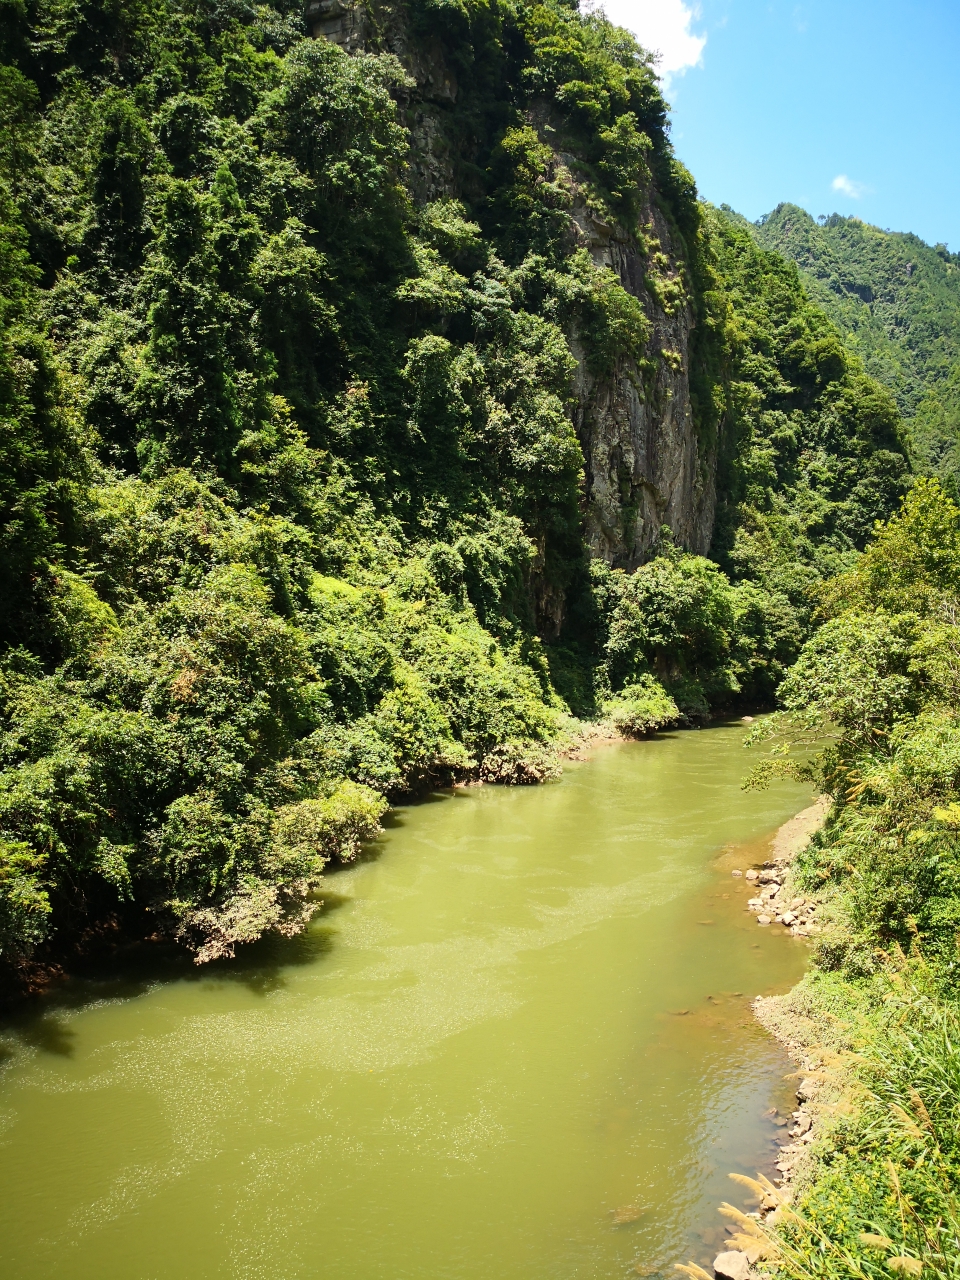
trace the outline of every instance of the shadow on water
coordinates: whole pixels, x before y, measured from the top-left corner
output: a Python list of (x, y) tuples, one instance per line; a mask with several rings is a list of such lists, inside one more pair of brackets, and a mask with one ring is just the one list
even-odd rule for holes
[[(381, 819), (381, 825), (386, 833), (400, 831), (406, 827), (411, 812), (431, 805), (469, 799), (469, 793), (462, 787), (452, 787), (447, 789), (428, 792), (408, 801), (401, 806), (391, 808)], [(334, 883), (338, 875), (359, 864), (365, 864), (377, 861), (384, 853), (384, 843), (380, 840), (374, 840), (363, 845), (358, 855), (351, 862), (326, 868), (325, 884)], [(325, 888), (319, 891), (325, 902), (337, 895), (330, 894)]]
[[(411, 811), (416, 810), (432, 805), (469, 798), (469, 789), (461, 785), (424, 792), (400, 805), (392, 807), (381, 820), (384, 830), (390, 831), (403, 828)], [(370, 851), (376, 851), (379, 843), (375, 841), (366, 847)]]
[(74, 1050), (74, 1033), (62, 1016), (98, 1003), (133, 1000), (160, 986), (178, 983), (236, 984), (263, 998), (286, 987), (288, 969), (312, 965), (333, 951), (337, 932), (328, 918), (351, 899), (344, 895), (324, 890), (322, 904), (310, 925), (301, 933), (289, 938), (271, 934), (238, 949), (235, 957), (197, 966), (186, 950), (170, 942), (147, 941), (128, 944), (106, 957), (83, 960), (64, 983), (0, 1017), (0, 1037), (7, 1038), (7, 1045), (0, 1040), (0, 1064), (14, 1055), (14, 1043), (60, 1057), (72, 1057)]
[[(22, 1046), (61, 1058), (71, 1058), (75, 1050), (75, 1033), (56, 1012), (37, 1013), (36, 1008), (5, 1020), (0, 1026), (0, 1033), (17, 1042)], [(15, 1051), (13, 1045), (0, 1042), (0, 1064), (14, 1056)]]
[[(267, 997), (288, 985), (288, 970), (314, 965), (334, 951), (337, 931), (329, 919), (352, 899), (335, 889), (339, 875), (354, 865), (378, 861), (385, 849), (379, 840), (365, 845), (355, 861), (328, 869), (322, 888), (318, 891), (319, 907), (308, 928), (291, 938), (269, 933), (256, 942), (238, 947), (235, 957), (197, 965), (185, 948), (169, 941), (145, 940), (122, 945), (106, 955), (78, 959), (69, 978), (52, 989), (31, 997), (28, 1002), (0, 1015), (0, 1066), (16, 1054), (16, 1045), (67, 1059), (74, 1054), (74, 1034), (63, 1016), (101, 1002), (133, 1000), (160, 986), (176, 983), (214, 983), (238, 985), (257, 996)], [(402, 829), (410, 809), (465, 796), (453, 788), (427, 794), (386, 815), (382, 824), (387, 831)]]

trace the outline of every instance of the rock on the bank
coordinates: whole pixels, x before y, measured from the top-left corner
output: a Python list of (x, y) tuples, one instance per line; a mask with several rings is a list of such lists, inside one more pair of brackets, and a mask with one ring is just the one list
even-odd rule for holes
[(719, 1254), (715, 1259), (713, 1264), (716, 1275), (724, 1280), (750, 1280), (751, 1274), (749, 1261), (745, 1253), (731, 1250)]
[(796, 1096), (801, 1103), (808, 1102), (815, 1096), (818, 1086), (816, 1081), (810, 1078), (805, 1077), (801, 1081), (796, 1091)]

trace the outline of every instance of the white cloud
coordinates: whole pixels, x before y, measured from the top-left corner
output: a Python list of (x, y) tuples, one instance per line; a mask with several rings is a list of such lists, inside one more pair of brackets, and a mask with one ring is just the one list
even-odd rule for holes
[(707, 36), (691, 32), (691, 24), (699, 19), (699, 7), (684, 4), (682, 0), (601, 0), (597, 5), (613, 23), (625, 27), (634, 33), (643, 47), (659, 55), (658, 66), (660, 73), (666, 78), (676, 74), (682, 74), (686, 69), (700, 64)]
[(839, 174), (833, 180), (831, 185), (833, 190), (853, 199), (858, 199), (869, 192), (869, 188), (865, 184), (851, 179), (845, 174)]

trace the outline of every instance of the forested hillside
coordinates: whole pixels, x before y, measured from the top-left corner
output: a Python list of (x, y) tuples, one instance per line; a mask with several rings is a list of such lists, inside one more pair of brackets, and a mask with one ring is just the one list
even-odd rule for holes
[(938, 476), (955, 495), (960, 477), (960, 255), (950, 253), (943, 244), (931, 247), (914, 235), (885, 231), (856, 219), (833, 215), (820, 224), (798, 206), (782, 204), (758, 224), (756, 233), (760, 243), (796, 261), (808, 291), (836, 324), (849, 348), (861, 358), (867, 371), (891, 390), (906, 421), (915, 465), (921, 472)]
[(42, 945), (65, 948), (102, 927), (175, 936), (207, 960), (271, 929), (295, 933), (310, 917), (323, 865), (355, 854), (394, 796), (454, 776), (520, 783), (550, 777), (574, 715), (611, 715), (627, 732), (701, 718), (737, 700), (768, 700), (811, 627), (810, 585), (845, 565), (907, 488), (895, 403), (866, 376), (789, 266), (718, 212), (702, 207), (668, 140), (666, 110), (649, 58), (626, 33), (562, 4), (430, 4), (333, 12), (328, 40), (293, 7), (148, 0), (124, 6), (7, 5), (0, 68), (3, 269), (0, 488), (3, 506), (0, 950), (14, 961)]

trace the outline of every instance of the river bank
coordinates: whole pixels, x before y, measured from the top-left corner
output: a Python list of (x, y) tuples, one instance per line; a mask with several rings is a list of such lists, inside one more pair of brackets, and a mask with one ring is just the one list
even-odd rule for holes
[[(134, 956), (139, 963), (149, 953), (173, 964), (180, 958), (192, 961), (194, 957), (162, 927), (162, 921), (138, 906), (118, 900), (116, 910), (89, 921), (78, 932), (55, 935), (14, 964), (0, 964), (0, 1011), (9, 1012), (52, 993), (72, 979), (83, 976), (92, 966), (98, 970), (114, 962), (121, 966)], [(620, 732), (611, 717), (590, 721), (569, 717), (553, 751), (518, 759), (508, 755), (469, 770), (449, 770), (441, 776), (422, 778), (417, 788), (388, 796), (392, 812), (425, 799), (438, 789), (541, 785), (559, 781), (564, 762), (585, 763), (597, 749), (655, 738), (656, 732), (638, 735)], [(752, 722), (753, 715), (726, 717), (717, 714), (714, 724)], [(702, 725), (674, 727), (673, 732), (695, 732), (708, 725)], [(336, 872), (339, 864), (333, 863), (327, 873)], [(316, 897), (323, 897), (322, 887)]]
[[(194, 958), (154, 916), (119, 899), (115, 910), (88, 922), (79, 932), (52, 937), (26, 956), (11, 963), (0, 962), (0, 1011), (9, 1013), (52, 993), (72, 980), (111, 964), (121, 967), (133, 957), (139, 961), (152, 956), (175, 965), (178, 959), (193, 962)], [(486, 786), (542, 785), (560, 779), (563, 761), (585, 762), (593, 749), (629, 740), (615, 729), (610, 720), (584, 721), (571, 719), (553, 752), (520, 761), (507, 757), (471, 770), (448, 771), (442, 776), (423, 778), (415, 789), (390, 796), (391, 808), (388, 813), (422, 800), (444, 787), (471, 788)], [(335, 863), (327, 870), (327, 877), (344, 865)], [(316, 896), (323, 897), (322, 887)]]
[[(792, 1116), (794, 1123), (781, 1147), (777, 1163), (781, 1188), (787, 1188), (802, 1176), (817, 1135), (817, 1121), (821, 1113), (823, 1086), (823, 1057), (827, 1050), (821, 1041), (823, 1031), (809, 1018), (809, 1009), (793, 990), (781, 996), (758, 997), (752, 1006), (759, 1022), (778, 1039), (803, 1074), (797, 1089), (799, 1108)], [(830, 797), (824, 795), (780, 828), (771, 843), (770, 857), (764, 867), (772, 893), (758, 909), (758, 925), (765, 921), (764, 908), (789, 926), (794, 936), (808, 936), (820, 932), (822, 925), (813, 921), (813, 913), (821, 907), (814, 896), (796, 893), (792, 884), (791, 865), (795, 857), (805, 850), (813, 836), (825, 824), (832, 805)], [(767, 1212), (772, 1213), (775, 1206), (768, 1206)]]
[[(835, 1039), (824, 1026), (822, 1011), (817, 1011), (802, 982), (783, 995), (759, 996), (751, 1003), (755, 1018), (783, 1047), (797, 1067), (796, 1108), (790, 1112), (783, 1139), (778, 1142), (775, 1177), (764, 1184), (761, 1173), (754, 1216), (770, 1230), (777, 1226), (780, 1207), (791, 1202), (814, 1166), (813, 1154), (820, 1131), (820, 1120), (836, 1103), (842, 1088), (837, 1072), (823, 1072), (826, 1061), (837, 1056), (827, 1042)], [(757, 916), (757, 926), (783, 925), (793, 937), (809, 938), (823, 927), (814, 918), (821, 905), (814, 896), (796, 891), (791, 865), (825, 824), (832, 806), (831, 797), (823, 795), (779, 827), (769, 842), (766, 855), (744, 873), (757, 885), (759, 896), (748, 900), (748, 909)], [(750, 1234), (749, 1223), (742, 1220), (729, 1228), (738, 1247), (722, 1249), (712, 1265), (719, 1280), (751, 1280), (754, 1266), (766, 1255), (766, 1241)]]

